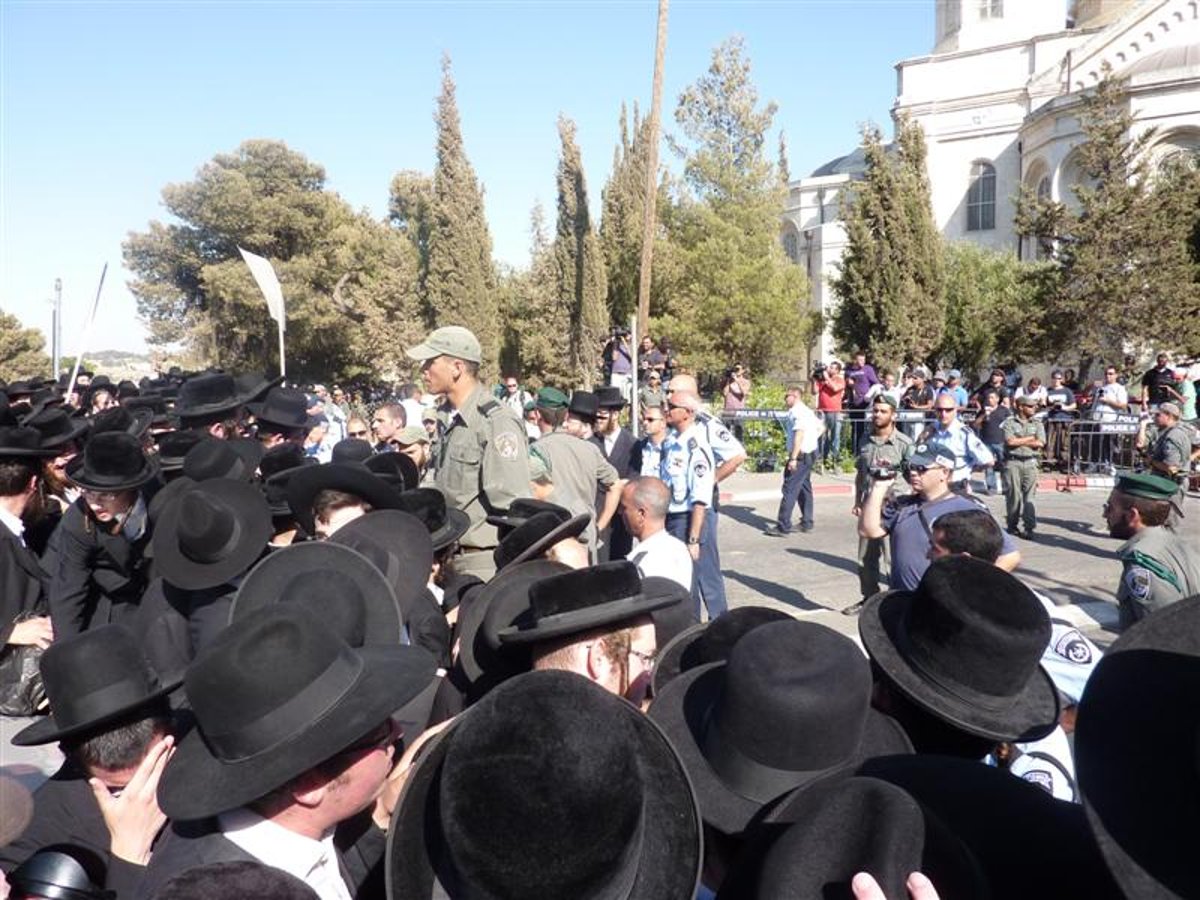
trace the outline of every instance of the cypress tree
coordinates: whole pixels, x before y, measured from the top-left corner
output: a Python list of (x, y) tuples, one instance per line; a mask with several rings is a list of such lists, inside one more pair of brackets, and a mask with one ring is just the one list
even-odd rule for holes
[(561, 143), (561, 153), (557, 175), (557, 225), (553, 252), (555, 264), (557, 294), (568, 313), (569, 357), (573, 385), (592, 386), (598, 368), (600, 352), (605, 341), (608, 324), (604, 263), (599, 241), (591, 226), (584, 173), (579, 149), (575, 139), (575, 125), (570, 119), (560, 116), (558, 126)]
[(443, 57), (442, 89), (437, 101), (437, 143), (428, 239), (428, 256), (425, 291), (430, 321), (436, 325), (460, 325), (470, 328), (480, 340), (483, 352), (482, 369), (485, 379), (495, 375), (499, 348), (498, 304), (495, 293), (496, 279), (491, 257), (492, 245), (484, 214), (483, 193), (464, 148), (449, 57)]
[(637, 308), (644, 209), (646, 170), (649, 164), (649, 143), (648, 122), (640, 120), (635, 103), (631, 132), (623, 103), (620, 118), (620, 141), (614, 152), (613, 169), (602, 192), (602, 207), (599, 233), (604, 256), (607, 281), (607, 303), (609, 316), (612, 322), (627, 322)]

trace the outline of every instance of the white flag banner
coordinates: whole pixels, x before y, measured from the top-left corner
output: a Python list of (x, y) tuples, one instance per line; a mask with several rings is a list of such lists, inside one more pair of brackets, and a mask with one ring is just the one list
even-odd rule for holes
[(278, 323), (281, 333), (285, 328), (285, 311), (284, 300), (280, 283), (270, 262), (265, 258), (245, 250), (239, 246), (239, 250), (251, 273), (266, 301), (270, 316)]

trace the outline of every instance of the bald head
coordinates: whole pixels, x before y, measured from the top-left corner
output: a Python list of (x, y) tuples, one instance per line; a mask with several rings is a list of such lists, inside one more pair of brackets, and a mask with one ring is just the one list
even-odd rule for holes
[(670, 379), (667, 388), (668, 393), (676, 391), (688, 391), (698, 395), (698, 384), (694, 376), (689, 374), (677, 374)]

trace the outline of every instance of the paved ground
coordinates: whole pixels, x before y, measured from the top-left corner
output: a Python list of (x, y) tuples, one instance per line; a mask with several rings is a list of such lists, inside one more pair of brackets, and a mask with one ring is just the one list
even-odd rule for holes
[[(720, 529), (722, 559), (730, 605), (765, 604), (817, 621), (856, 637), (856, 619), (838, 612), (860, 599), (856, 566), (856, 521), (850, 514), (851, 476), (815, 476), (815, 531), (806, 535), (797, 533), (781, 539), (762, 536), (762, 528), (773, 519), (778, 504), (780, 475), (739, 473), (722, 484), (724, 499)], [(1099, 512), (1107, 492), (1106, 488), (1059, 492), (1044, 487), (1038, 498), (1040, 526), (1036, 542), (1019, 541), (1023, 559), (1017, 574), (1061, 606), (1061, 613), (1103, 646), (1112, 641), (1116, 616), (1114, 593), (1120, 569), (1112, 554), (1119, 543), (1107, 535)], [(0, 772), (33, 785), (58, 766), (60, 758), (55, 747), (13, 748), (9, 740), (28, 720), (0, 719)], [(1189, 499), (1185, 533), (1200, 543), (1200, 501)], [(993, 512), (1003, 516), (1003, 498), (995, 497), (988, 500)]]

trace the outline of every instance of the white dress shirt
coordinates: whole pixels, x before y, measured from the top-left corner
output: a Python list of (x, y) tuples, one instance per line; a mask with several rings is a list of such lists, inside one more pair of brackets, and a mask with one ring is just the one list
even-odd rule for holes
[(352, 900), (352, 895), (341, 873), (332, 832), (318, 841), (289, 830), (245, 808), (219, 814), (218, 820), (223, 836), (265, 864), (285, 871), (308, 884), (322, 900)]
[(636, 565), (642, 577), (657, 576), (668, 578), (690, 592), (692, 584), (693, 561), (686, 545), (669, 533), (664, 528), (644, 540), (636, 541), (633, 548), (626, 558)]
[(0, 508), (0, 523), (8, 529), (16, 538), (19, 543), (24, 547), (24, 541), (23, 537), (24, 527), (23, 523), (20, 517), (14, 515), (6, 509)]

